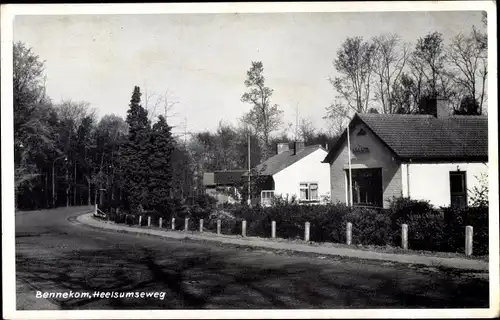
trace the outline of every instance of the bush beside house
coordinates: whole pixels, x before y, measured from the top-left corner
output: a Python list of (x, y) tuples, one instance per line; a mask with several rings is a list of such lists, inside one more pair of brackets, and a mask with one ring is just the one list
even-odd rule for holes
[[(276, 200), (271, 207), (254, 206), (250, 207), (243, 205), (224, 208), (216, 208), (214, 199), (205, 195), (189, 200), (189, 204), (180, 202), (173, 203), (171, 211), (164, 213), (142, 211), (142, 225), (147, 225), (147, 216), (151, 216), (152, 225), (158, 225), (159, 216), (164, 219), (164, 227), (170, 228), (171, 218), (175, 218), (176, 230), (184, 230), (184, 218), (189, 218), (189, 230), (199, 230), (199, 219), (204, 219), (204, 229), (213, 232), (217, 231), (217, 220), (221, 220), (221, 233), (226, 234), (241, 234), (241, 221), (247, 220), (247, 236), (271, 237), (271, 222), (276, 221), (276, 237), (288, 239), (303, 239), (305, 222), (310, 222), (310, 240), (318, 242), (346, 243), (346, 222), (352, 222), (352, 244), (401, 246), (401, 224), (408, 224), (408, 242), (411, 249), (418, 250), (452, 252), (464, 252), (465, 228), (468, 224), (474, 227), (474, 241), (473, 246), (475, 255), (488, 255), (488, 207), (483, 204), (462, 209), (452, 208), (435, 208), (429, 202), (403, 198), (392, 198), (388, 209), (380, 209), (357, 207), (351, 208), (342, 203), (330, 204), (302, 205), (292, 199), (284, 201)], [(138, 215), (120, 213), (115, 210), (110, 216), (111, 220), (121, 223), (138, 224)]]

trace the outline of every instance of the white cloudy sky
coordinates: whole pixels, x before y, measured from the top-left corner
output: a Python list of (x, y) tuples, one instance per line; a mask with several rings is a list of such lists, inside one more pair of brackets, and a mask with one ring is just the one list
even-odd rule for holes
[(239, 101), (245, 89), (244, 80), (252, 60), (262, 60), (267, 83), (275, 92), (272, 101), (284, 109), (286, 122), (295, 120), (295, 106), (299, 103), (300, 115), (313, 121), (318, 129), (324, 127), (323, 117), (325, 108), (333, 100), (335, 93), (326, 78), (336, 75), (332, 62), (339, 47), (346, 37), (361, 36), (368, 38), (385, 33), (396, 32), (406, 41), (415, 42), (417, 38), (433, 31), (442, 32), (447, 39), (459, 32), (468, 32), (473, 25), (482, 28), (480, 12), (306, 13), (232, 14), (85, 15), (51, 16), (16, 16), (14, 23), (14, 40), (26, 42), (46, 63), (47, 93), (56, 103), (62, 99), (85, 100), (98, 110), (100, 116), (110, 113), (125, 116), (134, 84), (158, 93), (168, 89), (172, 98), (180, 102), (176, 105), (177, 118), (172, 121), (174, 125), (188, 118), (188, 130), (193, 131), (216, 128), (220, 119), (233, 123), (245, 112), (251, 107)]

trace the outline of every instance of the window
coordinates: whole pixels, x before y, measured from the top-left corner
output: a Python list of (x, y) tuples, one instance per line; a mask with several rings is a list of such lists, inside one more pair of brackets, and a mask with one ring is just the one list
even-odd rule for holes
[(261, 205), (266, 206), (266, 205), (270, 205), (274, 196), (274, 190), (265, 190), (261, 191)]
[[(353, 205), (381, 207), (383, 205), (382, 174), (382, 170), (379, 168), (375, 168), (371, 169), (352, 169), (352, 199)], [(349, 171), (346, 169), (347, 184), (349, 180)]]
[(466, 171), (456, 171), (454, 172), (450, 172), (450, 186), (451, 206), (454, 207), (463, 208), (467, 206), (467, 200), (466, 177)]
[(314, 201), (319, 200), (318, 189), (318, 183), (300, 183), (300, 200), (307, 201)]

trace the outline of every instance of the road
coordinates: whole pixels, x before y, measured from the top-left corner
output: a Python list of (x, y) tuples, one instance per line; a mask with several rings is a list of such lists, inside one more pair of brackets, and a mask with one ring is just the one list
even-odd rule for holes
[[(99, 230), (77, 223), (74, 218), (82, 208), (63, 209), (20, 213), (16, 215), (16, 276), (34, 289), (46, 292), (69, 291), (164, 292), (164, 299), (145, 298), (89, 299), (51, 299), (61, 309), (184, 309), (329, 308), (406, 308), (489, 307), (488, 273), (478, 274), (462, 271), (449, 271), (384, 262), (285, 255), (259, 250), (252, 250), (211, 243), (205, 243)], [(17, 295), (18, 306), (23, 306), (23, 295)]]

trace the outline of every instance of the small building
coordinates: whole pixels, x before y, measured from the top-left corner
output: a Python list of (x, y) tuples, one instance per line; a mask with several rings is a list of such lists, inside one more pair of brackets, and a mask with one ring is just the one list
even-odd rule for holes
[[(349, 133), (351, 149), (352, 201), (354, 205), (370, 205), (380, 207), (388, 207), (390, 198), (402, 196), (418, 200), (427, 200), (435, 206), (466, 206), (470, 200), (467, 192), (479, 184), (478, 177), (483, 173), (488, 173), (488, 125), (486, 116), (449, 116), (448, 106), (445, 100), (437, 100), (434, 106), (436, 110), (435, 115), (367, 114), (356, 114), (349, 125)], [(349, 170), (346, 130), (325, 157), (324, 162), (330, 165), (331, 185), (331, 201), (349, 203)]]
[(294, 196), (300, 203), (319, 203), (328, 198), (330, 186), (329, 166), (321, 162), (327, 156), (327, 151), (320, 145), (305, 146), (303, 142), (294, 142), (291, 149), (289, 143), (278, 143), (277, 148), (277, 154), (271, 157), (254, 168), (250, 179), (260, 179), (259, 188), (260, 194), (258, 198), (252, 199), (252, 203), (259, 203), (262, 205), (269, 205), (273, 197), (281, 197), (290, 199)]
[(229, 171), (220, 171), (208, 172), (204, 173), (203, 180), (203, 184), (205, 188), (207, 194), (212, 196), (217, 199), (217, 204), (230, 203), (230, 204), (239, 203), (241, 200), (241, 195), (238, 190), (238, 186), (242, 183), (242, 175), (248, 171), (244, 170), (231, 170)]

